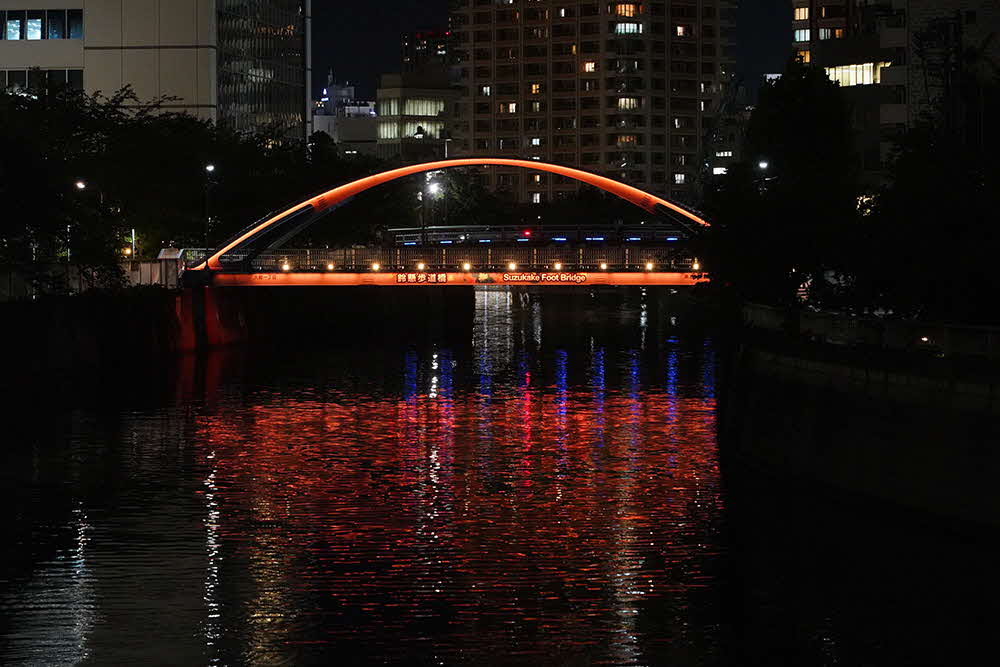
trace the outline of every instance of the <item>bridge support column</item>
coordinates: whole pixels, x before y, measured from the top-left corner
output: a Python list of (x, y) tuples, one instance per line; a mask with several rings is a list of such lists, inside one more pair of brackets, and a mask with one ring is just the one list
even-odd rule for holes
[(183, 289), (178, 298), (177, 307), (177, 314), (181, 329), (179, 344), (180, 349), (187, 351), (197, 350), (246, 342), (249, 338), (245, 310), (248, 295), (237, 290), (228, 290), (210, 287), (193, 287)]

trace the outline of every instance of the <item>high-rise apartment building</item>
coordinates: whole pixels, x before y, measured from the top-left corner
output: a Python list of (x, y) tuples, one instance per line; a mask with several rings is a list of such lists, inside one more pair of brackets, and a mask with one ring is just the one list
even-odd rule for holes
[(310, 116), (309, 47), (309, 0), (68, 0), (62, 3), (37, 0), (0, 0), (0, 87), (37, 89), (66, 84), (91, 92), (112, 93), (130, 84), (140, 99), (176, 98), (165, 105), (168, 109), (211, 120), (238, 131), (268, 131), (279, 137), (305, 137)]
[[(715, 143), (709, 156), (707, 146), (726, 87), (730, 84), (734, 62), (735, 0), (690, 0), (627, 2), (584, 0), (451, 0), (454, 74), (461, 89), (453, 134), (456, 154), (521, 157), (567, 165), (603, 174), (679, 201), (694, 201), (698, 180), (712, 169), (716, 152), (726, 155), (726, 147)], [(558, 177), (496, 168), (489, 175), (492, 188), (514, 192), (519, 201), (536, 203), (573, 196), (578, 184)]]
[[(991, 37), (1000, 23), (1000, 4), (995, 0), (812, 0), (793, 0), (793, 48), (801, 60), (824, 68), (828, 76), (842, 87), (850, 105), (855, 148), (865, 180), (873, 188), (881, 183), (894, 146), (921, 118), (929, 118), (936, 124), (968, 125), (968, 132), (982, 134), (983, 120), (990, 112), (984, 108), (961, 108), (961, 87), (1000, 59), (1000, 43)], [(983, 136), (968, 136), (971, 142), (983, 142)]]
[(448, 60), (450, 33), (446, 30), (425, 30), (403, 34), (401, 48), (401, 55), (402, 71), (405, 73), (423, 70), (429, 67), (446, 67)]
[(854, 0), (794, 0), (793, 15), (793, 41), (797, 57), (804, 62), (810, 62), (817, 42), (835, 39), (843, 39), (849, 32), (856, 4)]

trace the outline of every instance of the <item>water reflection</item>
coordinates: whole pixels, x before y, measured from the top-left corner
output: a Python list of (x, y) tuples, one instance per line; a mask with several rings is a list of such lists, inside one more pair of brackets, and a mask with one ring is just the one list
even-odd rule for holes
[[(78, 457), (82, 475), (58, 490), (78, 507), (78, 565), (60, 575), (59, 559), (37, 558), (15, 570), (1, 603), (7, 622), (5, 655), (13, 662), (47, 657), (114, 663), (134, 659), (140, 646), (147, 654), (177, 656), (177, 662), (289, 664), (325, 660), (423, 663), (564, 662), (659, 664), (698, 655), (705, 665), (720, 658), (719, 562), (722, 502), (715, 439), (714, 375), (711, 345), (661, 337), (662, 319), (649, 308), (646, 295), (635, 293), (625, 302), (554, 305), (519, 291), (479, 290), (469, 347), (386, 345), (376, 349), (261, 352), (228, 366), (217, 358), (196, 380), (205, 390), (177, 390), (180, 399), (141, 414), (104, 411), (111, 433), (91, 424), (47, 431), (50, 446), (67, 437), (85, 443)], [(46, 595), (76, 595), (69, 617), (28, 615)], [(54, 474), (40, 481), (20, 476), (15, 483), (30, 491), (60, 479)], [(37, 512), (60, 515), (53, 499)], [(40, 517), (25, 513), (19, 521), (36, 526)]]

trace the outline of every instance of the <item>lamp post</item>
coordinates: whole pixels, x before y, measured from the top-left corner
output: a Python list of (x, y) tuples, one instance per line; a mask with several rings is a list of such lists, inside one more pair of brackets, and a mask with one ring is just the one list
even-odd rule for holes
[(214, 184), (213, 177), (216, 168), (214, 164), (210, 163), (205, 166), (206, 177), (205, 184), (204, 211), (205, 226), (204, 235), (204, 248), (210, 249), (209, 241), (211, 218), (211, 189)]

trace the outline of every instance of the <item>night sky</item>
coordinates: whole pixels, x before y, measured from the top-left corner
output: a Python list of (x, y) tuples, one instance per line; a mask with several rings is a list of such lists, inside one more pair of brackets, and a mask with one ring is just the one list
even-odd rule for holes
[[(406, 31), (447, 26), (447, 0), (366, 0), (347, 4), (339, 0), (313, 0), (314, 59), (314, 81), (318, 91), (325, 82), (328, 69), (333, 66), (337, 81), (348, 80), (357, 84), (360, 96), (373, 97), (379, 74), (400, 70), (400, 37)], [(750, 82), (765, 73), (781, 71), (791, 49), (791, 3), (787, 0), (745, 0), (741, 4), (739, 21), (738, 70)]]

